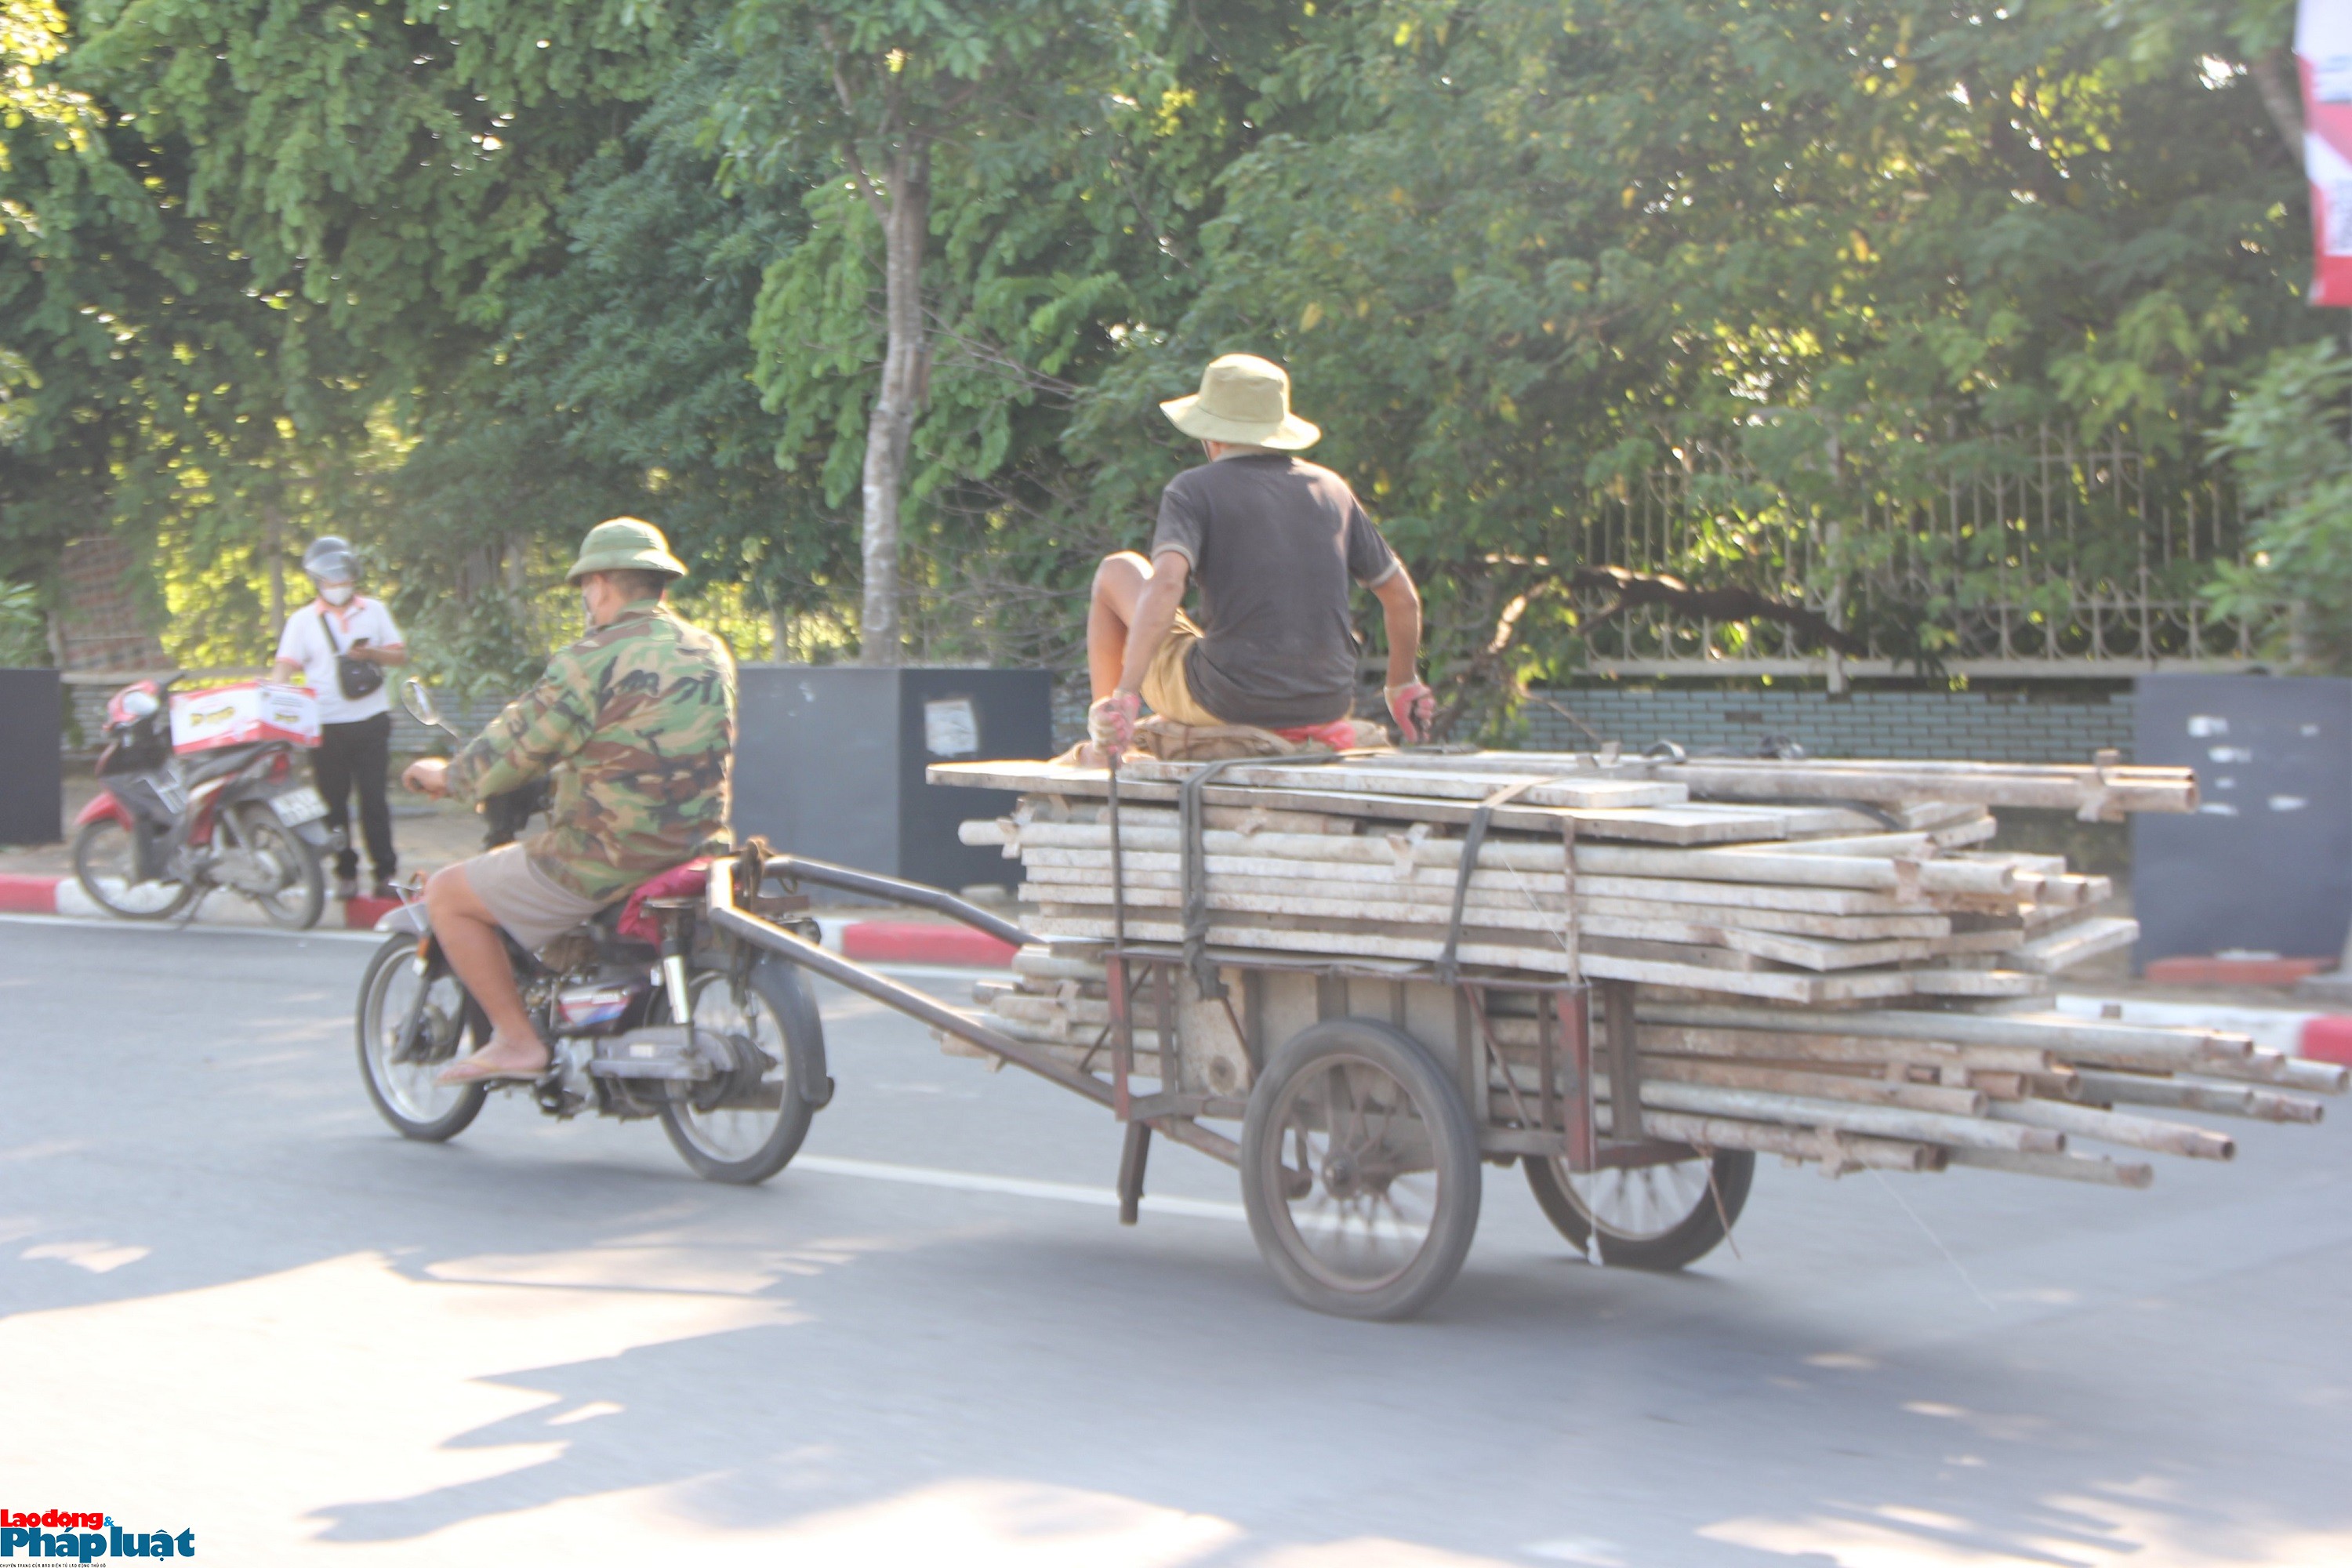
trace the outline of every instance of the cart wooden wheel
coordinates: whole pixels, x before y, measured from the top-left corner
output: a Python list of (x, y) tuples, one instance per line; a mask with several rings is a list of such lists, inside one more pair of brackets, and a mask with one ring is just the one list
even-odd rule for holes
[(1590, 1250), (1597, 1241), (1600, 1260), (1605, 1265), (1672, 1272), (1694, 1262), (1723, 1240), (1742, 1212), (1752, 1181), (1756, 1160), (1751, 1151), (1726, 1151), (1664, 1163), (1572, 1174), (1559, 1160), (1524, 1155), (1528, 1180), (1539, 1205), (1557, 1228), (1580, 1250)]
[(1285, 1288), (1305, 1305), (1331, 1314), (1395, 1320), (1417, 1311), (1453, 1281), (1471, 1244), (1479, 1209), (1481, 1175), (1475, 1129), (1448, 1079), (1417, 1042), (1390, 1026), (1359, 1017), (1318, 1022), (1278, 1049), (1252, 1094), (1244, 1120), (1241, 1172), (1245, 1208), (1259, 1249)]

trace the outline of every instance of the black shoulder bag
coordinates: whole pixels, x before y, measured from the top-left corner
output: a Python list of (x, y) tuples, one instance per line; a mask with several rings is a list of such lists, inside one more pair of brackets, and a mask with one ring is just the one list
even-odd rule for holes
[(337, 683), (344, 700), (355, 700), (377, 691), (383, 683), (383, 667), (375, 662), (345, 652), (334, 634), (329, 614), (323, 608), (320, 615), (320, 624), (336, 655)]

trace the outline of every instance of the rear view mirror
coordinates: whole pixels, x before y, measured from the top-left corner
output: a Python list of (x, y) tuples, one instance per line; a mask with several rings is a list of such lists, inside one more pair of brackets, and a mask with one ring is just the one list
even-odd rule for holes
[(420, 679), (411, 677), (404, 682), (403, 705), (419, 723), (431, 727), (445, 727), (428, 689)]

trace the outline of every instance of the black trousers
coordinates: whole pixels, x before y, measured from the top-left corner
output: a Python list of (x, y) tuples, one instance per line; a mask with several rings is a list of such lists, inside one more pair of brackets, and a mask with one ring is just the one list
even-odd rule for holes
[(361, 819), (370, 862), (377, 883), (392, 881), (396, 869), (387, 793), (391, 717), (388, 711), (355, 721), (322, 724), (320, 743), (310, 754), (316, 784), (328, 806), (327, 825), (344, 836), (344, 847), (336, 857), (335, 874), (343, 879), (355, 879), (359, 858), (350, 835), (349, 795), (355, 784), (359, 796)]

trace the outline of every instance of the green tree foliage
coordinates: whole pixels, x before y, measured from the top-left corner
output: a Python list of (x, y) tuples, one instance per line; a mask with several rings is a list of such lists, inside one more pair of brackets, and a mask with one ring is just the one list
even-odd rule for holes
[(175, 167), (171, 155), (60, 79), (68, 37), (66, 17), (43, 0), (9, 0), (0, 19), (6, 55), (0, 95), (0, 359), (8, 365), (7, 441), (0, 447), (0, 569), (15, 574), (46, 567), (62, 539), (118, 521), (150, 526), (177, 500), (208, 491), (225, 452), (275, 444), (267, 390), (276, 381), (267, 359), (269, 306), (245, 291), (216, 230), (196, 222), (166, 194)]
[(433, 375), (443, 350), (470, 351), (453, 332), (498, 321), (506, 288), (541, 257), (571, 172), (656, 88), (675, 56), (680, 10), (619, 0), (567, 5), (487, 0), (374, 9), (324, 0), (131, 0), (89, 7), (90, 35), (76, 50), (71, 74), (141, 121), (149, 136), (186, 147), (185, 203), (235, 236), (255, 289), (288, 290), (287, 331), (278, 354), (298, 367), (325, 334), (376, 358), (410, 381)]
[(562, 245), (552, 221), (573, 167), (631, 118), (624, 106), (649, 93), (675, 59), (674, 11), (629, 5), (530, 7), (484, 0), (391, 12), (296, 0), (137, 0), (41, 13), (44, 49), (18, 57), (0, 191), (25, 265), (0, 271), (0, 315), (36, 388), (29, 427), (0, 463), (0, 531), (35, 565), (64, 538), (113, 522), (153, 536), (176, 652), (188, 658), (250, 660), (267, 652), (288, 547), (365, 507), (384, 419), (418, 426), (471, 396), (512, 285)]
[[(704, 144), (706, 108), (727, 90), (739, 67), (734, 51), (709, 39), (691, 52), (630, 132), (578, 170), (562, 217), (570, 249), (563, 264), (518, 290), (502, 403), (561, 421), (561, 444), (577, 460), (604, 460), (635, 471), (637, 510), (672, 533), (699, 581), (742, 582), (761, 608), (782, 617), (825, 615), (857, 583), (853, 542), (797, 468), (775, 463), (775, 422), (762, 408), (754, 379), (753, 314), (766, 268), (798, 247), (806, 228), (800, 181), (784, 175), (726, 195), (717, 186), (718, 153)], [(565, 542), (580, 531), (572, 512)]]
[[(584, 523), (626, 509), (666, 526), (707, 583), (789, 629), (793, 647), (862, 641), (865, 657), (1068, 661), (1094, 557), (1143, 539), (1160, 484), (1192, 456), (1154, 409), (1228, 349), (1282, 359), (1328, 438), (1316, 455), (1355, 480), (1427, 590), (1433, 660), (1476, 723), (1487, 697), (1570, 668), (1583, 630), (1559, 581), (1593, 507), (1661, 465), (1688, 464), (1700, 520), (1680, 557), (1635, 563), (1820, 595), (1927, 541), (1904, 509), (1956, 472), (1998, 471), (2024, 431), (2115, 439), (2185, 466), (2265, 357), (2324, 330), (2297, 300), (2307, 245), (2284, 0), (2045, 0), (2028, 6), (1874, 0), (1827, 9), (1773, 0), (1381, 0), (1294, 6), (1132, 0), (708, 0), (701, 4), (474, 0), (378, 12), (321, 0), (2, 0), (11, 47), (0, 123), (0, 570), (23, 573), (93, 517), (155, 531), (187, 645), (228, 651), (262, 626), (271, 552), (327, 525), (362, 539), (454, 675), (511, 681), (564, 623), (550, 585)], [(1941, 591), (1963, 597), (2022, 548), (1998, 527), (1965, 538)], [(1902, 607), (1930, 655), (1939, 602)], [(2128, 554), (2128, 519), (2093, 530)]]
[(47, 666), (51, 663), (46, 635), (46, 620), (37, 590), (29, 584), (0, 583), (0, 668), (31, 668)]
[[(833, 428), (862, 425), (860, 650), (867, 663), (898, 664), (903, 654), (899, 589), (902, 505), (914, 427), (932, 393), (935, 309), (926, 280), (940, 180), (970, 182), (967, 160), (982, 181), (1024, 173), (1024, 144), (1063, 149), (1098, 130), (1108, 91), (1131, 70), (1139, 46), (1135, 26), (1158, 22), (1156, 7), (1084, 0), (740, 0), (728, 32), (751, 68), (720, 102), (717, 118), (747, 177), (772, 177), (776, 165), (835, 174), (810, 193), (812, 219), (848, 237), (821, 278), (803, 268), (781, 280), (781, 298), (819, 306), (862, 298), (868, 268), (880, 273), (881, 353), (873, 366), (871, 399), (850, 410), (812, 379), (866, 378), (866, 333), (811, 342), (772, 357), (771, 400), (789, 407), (797, 390), (816, 393), (792, 413), (794, 437), (819, 417), (805, 403), (834, 403)], [(1088, 303), (1082, 298), (1056, 304), (1075, 316)]]
[[(907, 570), (914, 649), (922, 658), (1066, 663), (1078, 628), (1070, 612), (1102, 552), (1133, 545), (1159, 488), (1192, 450), (1160, 418), (1088, 417), (1094, 387), (1143, 334), (1180, 317), (1201, 285), (1201, 226), (1218, 210), (1218, 175), (1257, 133), (1249, 120), (1259, 78), (1296, 37), (1294, 23), (1257, 6), (1196, 5), (1180, 25), (1126, 36), (1091, 93), (1059, 92), (1051, 109), (941, 147), (929, 186), (930, 232), (926, 252), (924, 396), (907, 457)], [(887, 294), (884, 237), (863, 197), (845, 180), (806, 185), (807, 237), (769, 268), (752, 331), (766, 403), (780, 417), (777, 460), (811, 472), (831, 509), (859, 496), (870, 447), (868, 416), (887, 355), (876, 305)]]
[(1696, 574), (1760, 546), (1759, 499), (1812, 522), (1851, 509), (1856, 486), (1916, 487), (1995, 432), (2052, 422), (2179, 449), (2214, 413), (2249, 349), (2311, 331), (2293, 295), (2301, 193), (2253, 90), (2203, 59), (2229, 46), (2216, 29), (2188, 30), (2147, 58), (2119, 47), (2100, 5), (2041, 5), (2007, 15), (1900, 1), (1840, 8), (1499, 0), (1475, 8), (1402, 5), (1340, 10), (1290, 51), (1265, 90), (1299, 128), (1266, 137), (1226, 169), (1203, 289), (1182, 319), (1129, 355), (1097, 391), (1129, 411), (1171, 391), (1206, 355), (1244, 346), (1283, 356), (1329, 437), (1325, 459), (1359, 479), (1433, 593), (1435, 635), (1457, 670), (1513, 633), (1570, 630), (1564, 604), (1523, 609), (1593, 488), (1706, 443), (1735, 446), (1758, 482), (1722, 498), (1725, 525), (1684, 568)]
[(2232, 460), (2248, 503), (2259, 512), (2243, 563), (2227, 565), (2209, 593), (2223, 615), (2256, 615), (2284, 603), (2289, 613), (2274, 620), (2275, 638), (2271, 653), (2296, 669), (2352, 674), (2352, 358), (2330, 341), (2279, 352), (2237, 401), (2214, 437), (2217, 448)]

